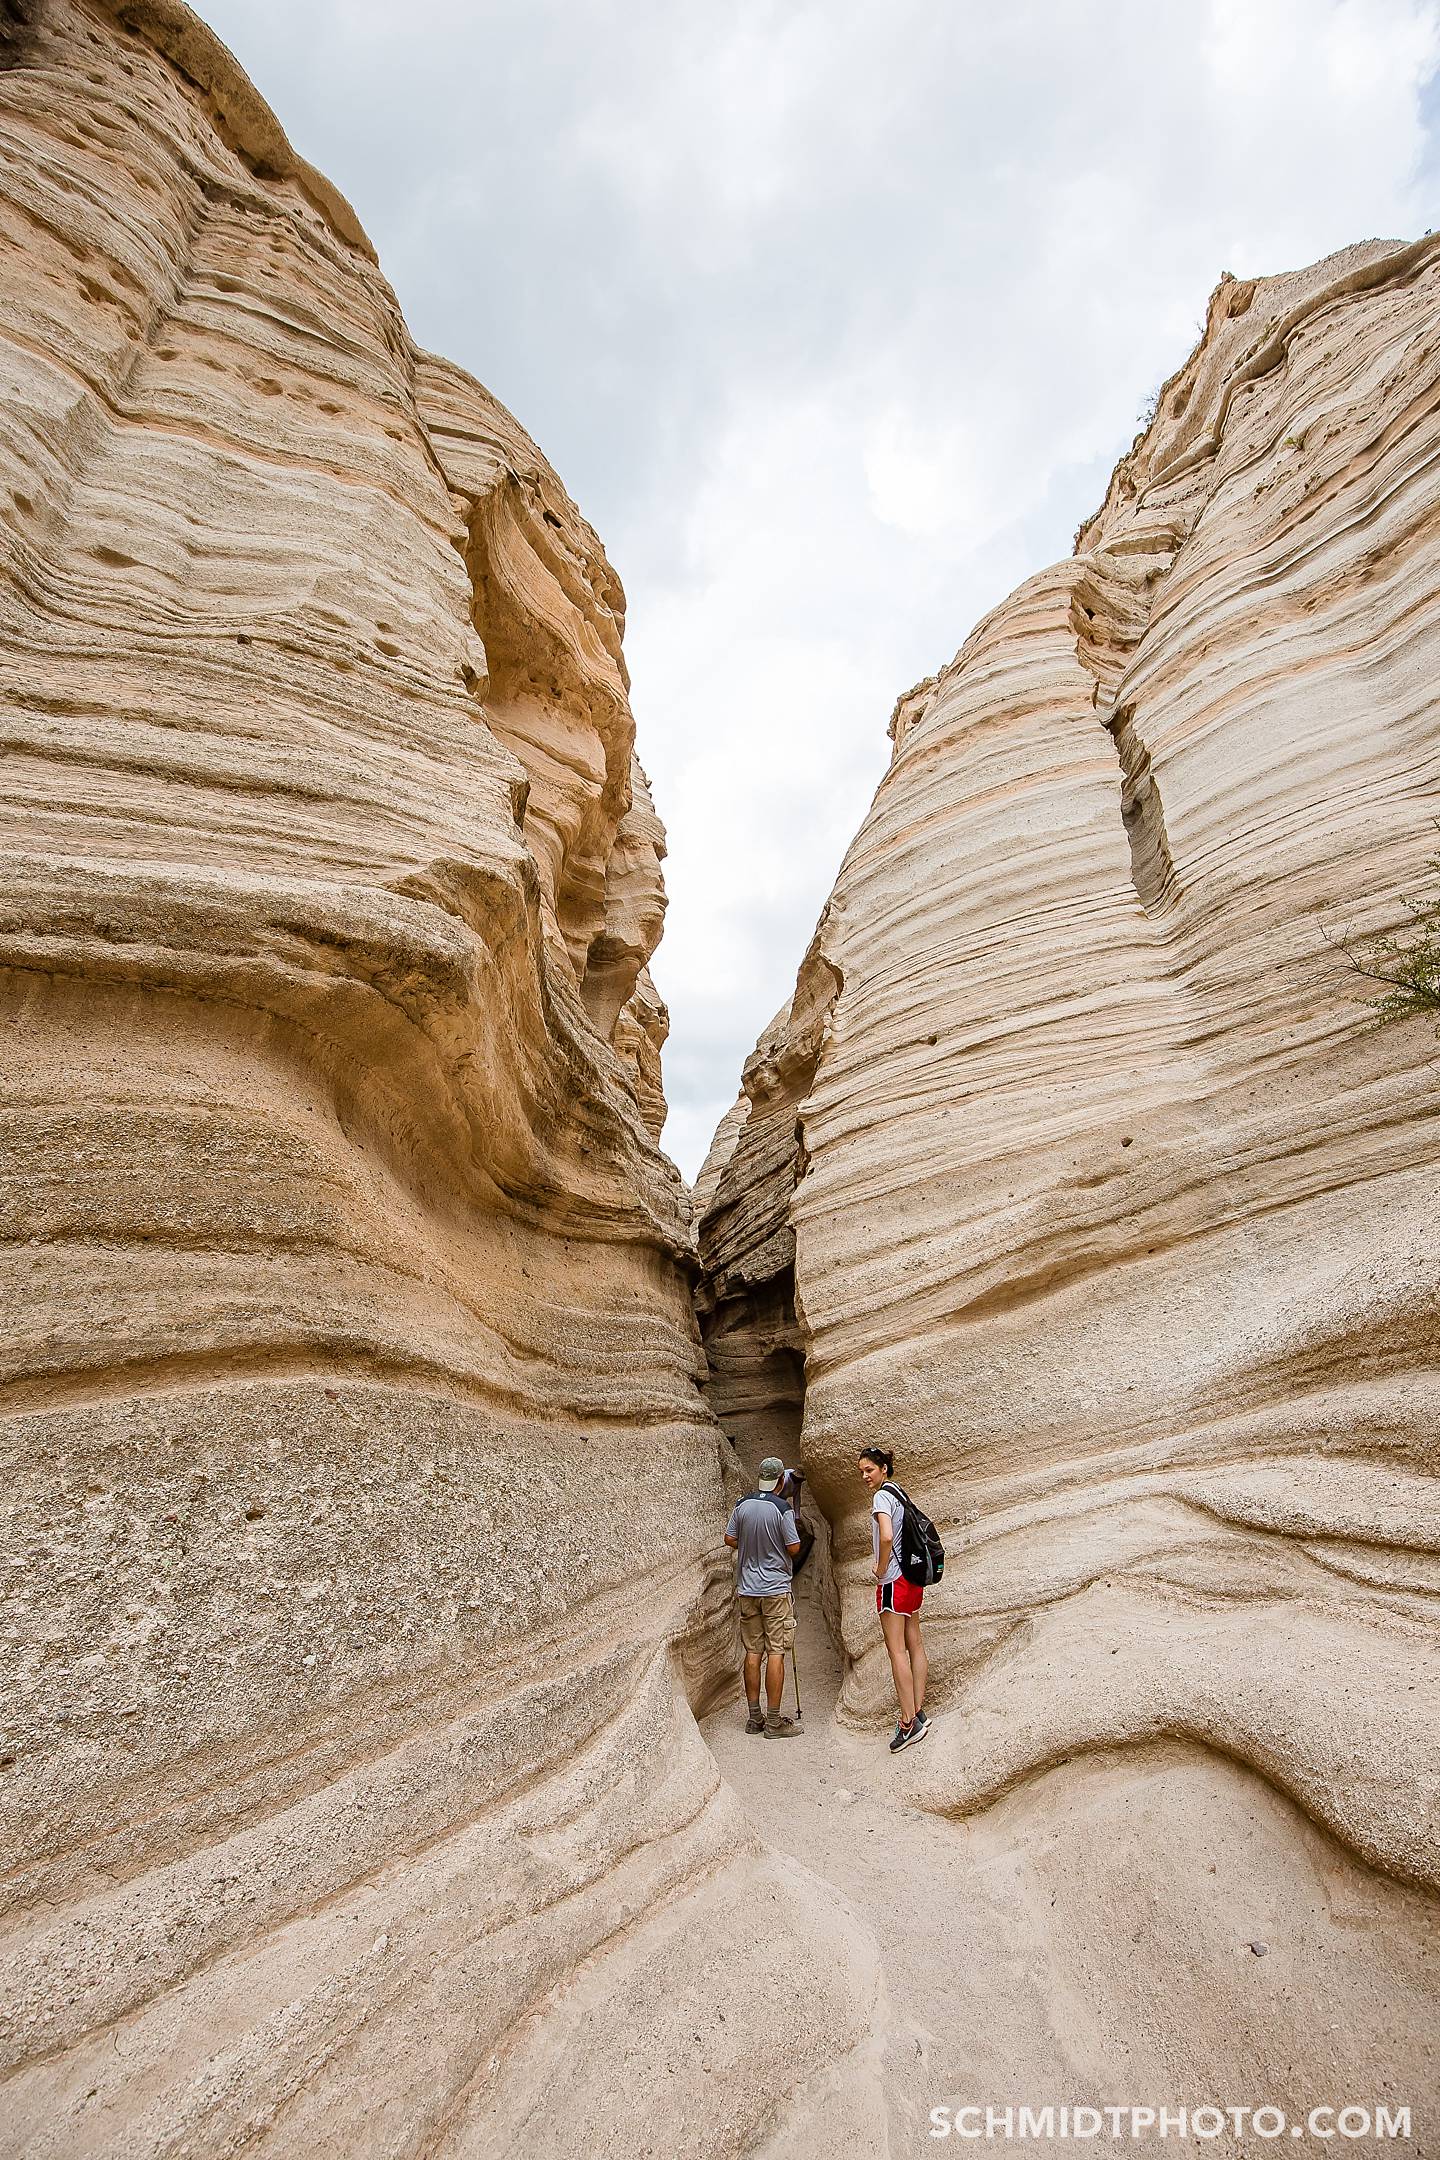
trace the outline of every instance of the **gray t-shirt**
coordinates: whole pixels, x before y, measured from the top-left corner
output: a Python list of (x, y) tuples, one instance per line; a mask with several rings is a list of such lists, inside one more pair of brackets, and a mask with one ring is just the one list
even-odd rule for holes
[(788, 1503), (783, 1509), (767, 1496), (752, 1494), (739, 1501), (727, 1523), (726, 1536), (737, 1539), (738, 1555), (737, 1591), (740, 1595), (764, 1597), (789, 1593), (792, 1586), (793, 1565), (787, 1546), (799, 1543), (795, 1518)]
[(882, 1515), (889, 1518), (893, 1540), (889, 1562), (881, 1581), (882, 1587), (900, 1579), (900, 1551), (904, 1509), (903, 1502), (894, 1494), (883, 1489), (875, 1491), (872, 1502), (872, 1538), (875, 1565), (879, 1564), (881, 1546), (880, 1519)]

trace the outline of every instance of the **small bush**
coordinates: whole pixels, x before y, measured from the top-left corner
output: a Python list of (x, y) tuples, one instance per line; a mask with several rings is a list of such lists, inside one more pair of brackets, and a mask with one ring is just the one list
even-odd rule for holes
[[(1359, 976), (1380, 988), (1381, 994), (1362, 1000), (1374, 1016), (1371, 1025), (1380, 1026), (1424, 1016), (1436, 1018), (1440, 1033), (1440, 897), (1414, 898), (1406, 896), (1401, 901), (1411, 920), (1411, 928), (1399, 934), (1354, 938), (1348, 931), (1341, 935), (1327, 934)], [(1440, 879), (1440, 857), (1432, 858), (1428, 868)]]

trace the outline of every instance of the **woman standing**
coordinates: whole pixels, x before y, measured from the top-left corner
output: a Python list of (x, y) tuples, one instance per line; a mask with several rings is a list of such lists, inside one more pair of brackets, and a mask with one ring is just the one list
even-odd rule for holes
[(901, 1531), (904, 1512), (904, 1496), (888, 1482), (893, 1476), (894, 1455), (867, 1446), (858, 1458), (859, 1475), (872, 1495), (872, 1533), (877, 1604), (901, 1717), (889, 1747), (895, 1753), (925, 1737), (929, 1724), (923, 1708), (928, 1668), (919, 1615), (924, 1589), (906, 1580), (900, 1570)]

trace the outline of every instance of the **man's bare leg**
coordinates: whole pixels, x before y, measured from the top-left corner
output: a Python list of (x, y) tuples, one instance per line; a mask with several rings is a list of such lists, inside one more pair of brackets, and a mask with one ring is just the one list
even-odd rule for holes
[(752, 1710), (758, 1709), (760, 1697), (761, 1669), (761, 1654), (745, 1652), (743, 1670), (745, 1691), (748, 1704)]
[(776, 1715), (780, 1709), (783, 1693), (785, 1669), (785, 1657), (783, 1652), (770, 1652), (766, 1660), (766, 1691), (768, 1711)]

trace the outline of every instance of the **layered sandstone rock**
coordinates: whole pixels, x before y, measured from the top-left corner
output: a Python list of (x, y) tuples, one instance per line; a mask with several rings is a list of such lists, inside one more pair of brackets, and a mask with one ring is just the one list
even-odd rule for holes
[[(1433, 2091), (1433, 1973), (1414, 1952), (1434, 1931), (1440, 1875), (1440, 1386), (1436, 1378), (1438, 1066), (1425, 1028), (1371, 1032), (1327, 932), (1394, 927), (1433, 847), (1440, 788), (1440, 241), (1357, 246), (1299, 275), (1219, 285), (1204, 330), (1067, 561), (1028, 580), (893, 717), (894, 758), (828, 902), (793, 1011), (763, 1036), (718, 1157), (701, 1237), (715, 1405), (727, 1426), (795, 1424), (803, 1391), (803, 1461), (833, 1523), (850, 1718), (878, 1719), (890, 1687), (874, 1615), (859, 1446), (882, 1443), (943, 1528), (952, 1563), (925, 1607), (942, 1718), (910, 1781), (933, 1808), (979, 1826), (999, 1802), (1022, 1849), (1055, 1849), (1058, 1766), (1092, 1758), (1089, 1937), (1038, 1938), (1058, 1999), (1095, 2005), (1116, 2083), (1149, 2061), (1192, 2090), (1221, 2068), (1265, 2071), (1277, 2098), (1298, 2100), (1340, 2068), (1382, 2090)], [(1309, 2031), (1256, 2019), (1252, 1966), (1215, 1956), (1177, 1990), (1185, 1932), (1137, 1906), (1132, 1800), (1150, 1877), (1169, 1883), (1173, 1915), (1213, 1908), (1210, 1879), (1255, 1884), (1254, 1822), (1337, 1917), (1294, 1946), (1283, 1984), (1325, 2008)], [(1364, 2059), (1341, 2062), (1331, 2028), (1353, 2024)]]
[[(415, 350), (351, 211), (296, 155), (228, 55), (172, 0), (11, 0), (0, 45), (4, 279), (0, 294), (1, 1077), (4, 1091), (3, 1410), (6, 1606), (0, 1798), (0, 2151), (42, 2154), (544, 2151), (736, 2149), (778, 2118), (748, 2072), (799, 1984), (815, 2003), (794, 2070), (823, 2079), (857, 2039), (874, 1985), (842, 1915), (803, 1910), (723, 1791), (689, 1712), (717, 1683), (717, 1433), (698, 1396), (685, 1193), (657, 1148), (664, 1011), (645, 968), (662, 923), (661, 833), (634, 757), (615, 574), (540, 452), (472, 379)], [(708, 1940), (755, 1898), (786, 1923), (712, 1973)]]

